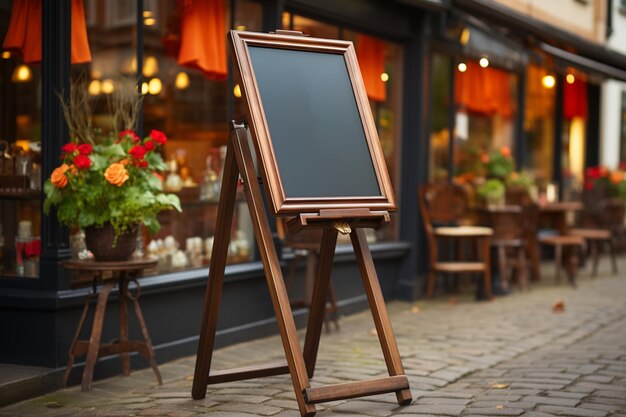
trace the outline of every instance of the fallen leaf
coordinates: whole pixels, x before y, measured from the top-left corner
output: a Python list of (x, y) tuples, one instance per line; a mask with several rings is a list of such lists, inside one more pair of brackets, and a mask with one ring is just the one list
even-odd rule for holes
[(370, 335), (373, 336), (377, 336), (377, 332), (376, 328), (372, 328), (369, 332)]
[(411, 312), (414, 314), (418, 314), (420, 312), (420, 308), (418, 306), (414, 306), (411, 308)]
[(498, 406), (497, 404), (495, 408), (498, 410), (503, 410), (505, 407), (505, 405), (499, 404)]
[(192, 381), (194, 378), (194, 376), (187, 376), (185, 379), (188, 381)]
[(509, 384), (503, 383), (493, 383), (492, 385), (491, 383), (491, 388), (494, 389), (505, 389), (509, 388)]
[(565, 308), (565, 304), (564, 300), (560, 299), (557, 299), (553, 304), (552, 309), (554, 313), (560, 313), (564, 312)]
[(457, 297), (453, 297), (449, 299), (448, 298), (448, 303), (451, 304), (455, 305), (459, 303), (459, 299)]

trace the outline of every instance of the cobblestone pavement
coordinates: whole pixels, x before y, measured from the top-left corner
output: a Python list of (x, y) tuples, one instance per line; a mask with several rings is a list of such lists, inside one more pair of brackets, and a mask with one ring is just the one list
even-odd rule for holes
[[(594, 280), (581, 274), (578, 289), (552, 283), (552, 268), (545, 271), (543, 285), (489, 302), (474, 302), (471, 298), (439, 296), (434, 300), (415, 303), (391, 302), (388, 307), (414, 397), (412, 405), (398, 407), (393, 394), (319, 404), (319, 417), (408, 415), (421, 416), (512, 416), (542, 417), (559, 415), (593, 417), (626, 416), (626, 276), (610, 276), (607, 271)], [(195, 356), (160, 365), (164, 386), (156, 386), (151, 370), (135, 371), (131, 377), (117, 377), (95, 382), (92, 392), (84, 393), (74, 387), (0, 409), (0, 417), (13, 416), (159, 416), (182, 417), (194, 416), (231, 417), (253, 415), (287, 417), (299, 415), (288, 375), (210, 386), (206, 399), (194, 401), (190, 397)], [(312, 386), (386, 375), (385, 368), (369, 311), (341, 318), (341, 329), (322, 336), (318, 366)], [(214, 366), (221, 368), (278, 360), (283, 357), (278, 337), (271, 337), (218, 350), (214, 355)], [(557, 299), (562, 300), (564, 308), (560, 313), (553, 308)], [(621, 270), (626, 272), (626, 261), (621, 259)]]

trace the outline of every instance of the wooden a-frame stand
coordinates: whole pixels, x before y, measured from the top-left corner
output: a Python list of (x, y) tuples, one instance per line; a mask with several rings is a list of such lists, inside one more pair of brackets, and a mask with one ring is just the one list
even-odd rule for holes
[[(389, 220), (388, 213), (357, 209), (353, 210), (324, 210), (314, 214), (302, 214), (289, 222), (289, 229), (322, 228), (323, 233), (303, 352), (300, 347), (292, 312), (264, 207), (245, 127), (231, 122), (231, 132), (225, 162), (213, 251), (211, 258), (192, 393), (194, 400), (206, 397), (206, 385), (290, 373), (301, 416), (312, 416), (316, 413), (315, 403), (386, 393), (395, 392), (399, 404), (404, 405), (412, 401), (408, 380), (405, 375), (369, 248), (362, 227), (378, 227)], [(215, 337), (238, 180), (242, 176), (247, 201), (286, 358), (286, 362), (276, 363), (210, 372)], [(388, 371), (389, 377), (316, 387), (311, 387), (309, 381), (314, 373), (338, 231), (349, 233), (351, 238)]]

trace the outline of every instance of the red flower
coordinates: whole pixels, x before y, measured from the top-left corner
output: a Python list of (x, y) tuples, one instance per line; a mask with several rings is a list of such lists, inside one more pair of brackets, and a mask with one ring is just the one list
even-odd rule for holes
[(92, 145), (88, 144), (82, 144), (77, 146), (77, 149), (80, 155), (89, 155), (93, 150), (93, 149)]
[(156, 130), (152, 130), (149, 136), (157, 143), (163, 145), (167, 142), (167, 138), (165, 134), (163, 132)]
[(124, 130), (118, 134), (118, 138), (121, 139), (125, 138), (126, 137), (130, 137), (132, 138), (134, 142), (139, 142), (140, 140), (139, 136), (132, 130)]
[(149, 140), (145, 142), (143, 146), (145, 147), (146, 151), (152, 151), (155, 147), (155, 145), (153, 141), (151, 140)]
[(135, 159), (139, 160), (143, 159), (146, 153), (146, 148), (143, 146), (139, 145), (135, 145), (129, 150), (129, 154)]
[(79, 169), (87, 169), (91, 166), (92, 162), (90, 158), (88, 156), (84, 155), (79, 155), (74, 158), (74, 165)]
[(144, 168), (148, 166), (148, 162), (144, 159), (140, 159), (142, 160), (135, 161), (135, 165), (141, 168)]
[(618, 168), (618, 169), (622, 171), (626, 171), (626, 162), (620, 162)]
[(78, 146), (74, 143), (69, 142), (71, 143), (66, 143), (66, 144), (62, 146), (62, 151), (66, 153), (72, 153), (76, 150)]
[(600, 167), (588, 167), (586, 170), (585, 174), (587, 178), (595, 180), (595, 179), (599, 179), (602, 175)]

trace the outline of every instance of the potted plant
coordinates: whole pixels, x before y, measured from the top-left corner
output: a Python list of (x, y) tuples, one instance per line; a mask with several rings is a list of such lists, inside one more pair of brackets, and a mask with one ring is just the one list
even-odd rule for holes
[(477, 187), (476, 191), (479, 196), (485, 201), (488, 206), (499, 206), (504, 203), (505, 191), (505, 187), (503, 183), (498, 179), (493, 178), (487, 180), (483, 183)]
[(485, 172), (488, 178), (497, 178), (503, 180), (514, 171), (515, 165), (514, 161), (512, 157), (510, 147), (504, 146), (497, 150), (493, 150), (488, 154), (481, 155), (481, 161), (484, 165)]
[[(72, 93), (70, 103), (64, 103), (66, 119), (70, 128), (71, 140), (61, 148), (61, 165), (54, 170), (44, 186), (45, 196), (44, 211), (47, 215), (52, 207), (56, 207), (56, 215), (60, 223), (69, 226), (78, 226), (84, 229), (87, 247), (100, 261), (127, 260), (135, 249), (138, 226), (142, 224), (154, 232), (160, 228), (156, 215), (163, 210), (175, 209), (181, 211), (180, 201), (177, 195), (163, 193), (160, 172), (167, 168), (159, 152), (168, 139), (163, 132), (152, 130), (149, 135), (142, 139), (131, 129), (134, 124), (133, 109), (129, 109), (130, 115), (123, 113), (129, 106), (138, 109), (136, 95), (132, 89), (131, 98), (126, 99), (118, 97), (112, 100), (113, 124), (109, 135), (102, 135), (100, 131), (92, 128), (90, 122), (91, 113), (85, 103), (84, 93)], [(116, 133), (118, 125), (127, 128)], [(73, 89), (83, 86), (72, 85)]]

